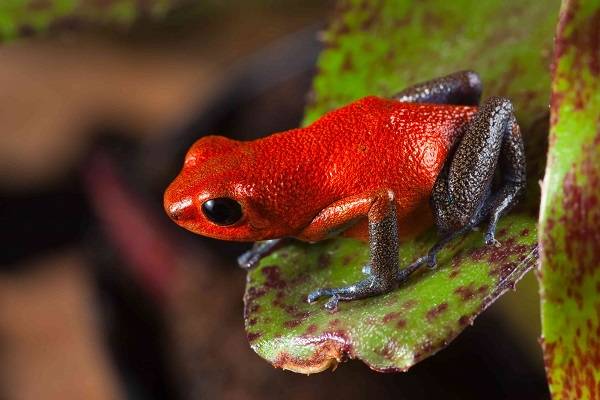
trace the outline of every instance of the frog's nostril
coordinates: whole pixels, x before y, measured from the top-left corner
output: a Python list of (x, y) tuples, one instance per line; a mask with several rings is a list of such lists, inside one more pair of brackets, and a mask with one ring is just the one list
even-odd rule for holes
[(194, 216), (194, 211), (192, 199), (188, 198), (172, 203), (168, 208), (168, 213), (171, 218), (175, 221), (181, 221), (190, 219)]

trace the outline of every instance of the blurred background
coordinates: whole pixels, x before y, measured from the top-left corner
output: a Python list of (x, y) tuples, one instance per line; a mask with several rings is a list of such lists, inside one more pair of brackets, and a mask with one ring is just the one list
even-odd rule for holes
[(249, 139), (298, 126), (310, 91), (315, 62), (322, 46), (318, 37), (334, 10), (334, 1), (290, 0), (283, 2), (257, 1), (212, 2), (178, 7), (160, 21), (142, 20), (125, 30), (73, 27), (34, 38), (22, 39), (0, 47), (0, 238), (0, 399), (323, 399), (327, 398), (468, 399), (548, 399), (541, 352), (537, 342), (539, 323), (537, 287), (532, 274), (475, 321), (451, 346), (402, 374), (377, 374), (356, 360), (340, 365), (337, 370), (308, 377), (272, 368), (251, 351), (244, 333), (242, 309), (245, 272), (236, 267), (235, 258), (247, 245), (221, 242), (192, 235), (171, 223), (162, 210), (162, 191), (179, 170), (186, 148), (202, 135), (219, 133), (238, 139)]

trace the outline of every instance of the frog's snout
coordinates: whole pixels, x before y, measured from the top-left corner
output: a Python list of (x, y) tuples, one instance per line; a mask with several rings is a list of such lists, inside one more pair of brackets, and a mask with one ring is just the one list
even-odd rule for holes
[(177, 223), (181, 223), (180, 224), (193, 219), (196, 217), (196, 211), (195, 207), (191, 198), (187, 197), (178, 201), (173, 202), (169, 204), (165, 204), (165, 208), (170, 218)]

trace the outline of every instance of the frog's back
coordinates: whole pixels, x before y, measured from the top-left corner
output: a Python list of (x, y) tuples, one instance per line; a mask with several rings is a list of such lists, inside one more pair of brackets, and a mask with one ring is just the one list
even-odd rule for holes
[(396, 188), (399, 193), (410, 184), (412, 190), (429, 192), (444, 163), (449, 151), (467, 122), (475, 114), (476, 107), (431, 104), (402, 103), (397, 101), (375, 97), (365, 97), (326, 115), (307, 129), (314, 142), (321, 142), (327, 155), (323, 168), (329, 172), (340, 171), (329, 175), (345, 180), (343, 186), (354, 192), (362, 189), (379, 188), (386, 184)]
[(400, 229), (406, 231), (406, 236), (411, 236), (411, 226), (415, 222), (430, 219), (429, 198), (436, 179), (455, 141), (462, 133), (462, 129), (476, 111), (476, 107), (429, 104), (402, 103), (394, 100), (371, 97), (366, 97), (328, 114), (308, 128), (315, 141), (319, 140), (326, 146), (327, 160), (322, 167), (328, 177), (329, 190), (340, 198), (379, 188), (391, 188), (396, 196)]
[(461, 129), (476, 111), (478, 107), (435, 104), (403, 103), (390, 99), (368, 96), (326, 114), (306, 129), (318, 140), (334, 140), (347, 152), (353, 143), (369, 143), (375, 146), (378, 153), (389, 147), (388, 143), (402, 144), (430, 142), (448, 145), (454, 142)]

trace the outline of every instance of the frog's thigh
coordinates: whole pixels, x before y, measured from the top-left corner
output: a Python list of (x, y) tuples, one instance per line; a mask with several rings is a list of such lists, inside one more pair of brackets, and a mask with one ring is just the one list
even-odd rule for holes
[(296, 237), (301, 240), (311, 242), (316, 242), (336, 235), (346, 230), (362, 218), (366, 217), (371, 221), (382, 218), (387, 211), (390, 195), (393, 199), (393, 193), (387, 189), (376, 189), (341, 199), (331, 204), (319, 212), (319, 213)]
[(396, 94), (392, 98), (401, 102), (410, 103), (431, 103), (461, 105), (478, 105), (482, 90), (481, 81), (477, 73), (470, 71), (460, 71), (449, 75), (413, 85)]
[[(512, 127), (516, 125), (511, 102), (505, 98), (493, 97), (485, 102), (471, 121), (465, 128), (465, 132), (452, 157), (447, 163), (436, 181), (432, 194), (432, 206), (437, 227), (441, 232), (452, 233), (468, 226), (476, 226), (491, 210), (492, 214), (502, 201), (499, 197), (505, 199), (503, 211), (516, 202), (516, 195), (509, 190), (503, 190), (507, 187), (523, 187), (525, 167), (520, 134)], [(499, 159), (506, 165), (501, 172), (504, 186), (499, 192), (490, 195), (490, 187)], [(494, 209), (490, 210), (489, 200), (492, 200)]]
[(367, 216), (368, 222), (370, 252), (371, 256), (369, 274), (374, 276), (384, 286), (391, 286), (395, 280), (398, 267), (398, 249), (399, 245), (395, 201), (395, 197), (393, 191), (389, 189), (378, 189), (340, 200), (325, 208), (301, 234), (299, 238), (310, 241), (321, 240), (329, 233), (354, 221), (361, 217)]

